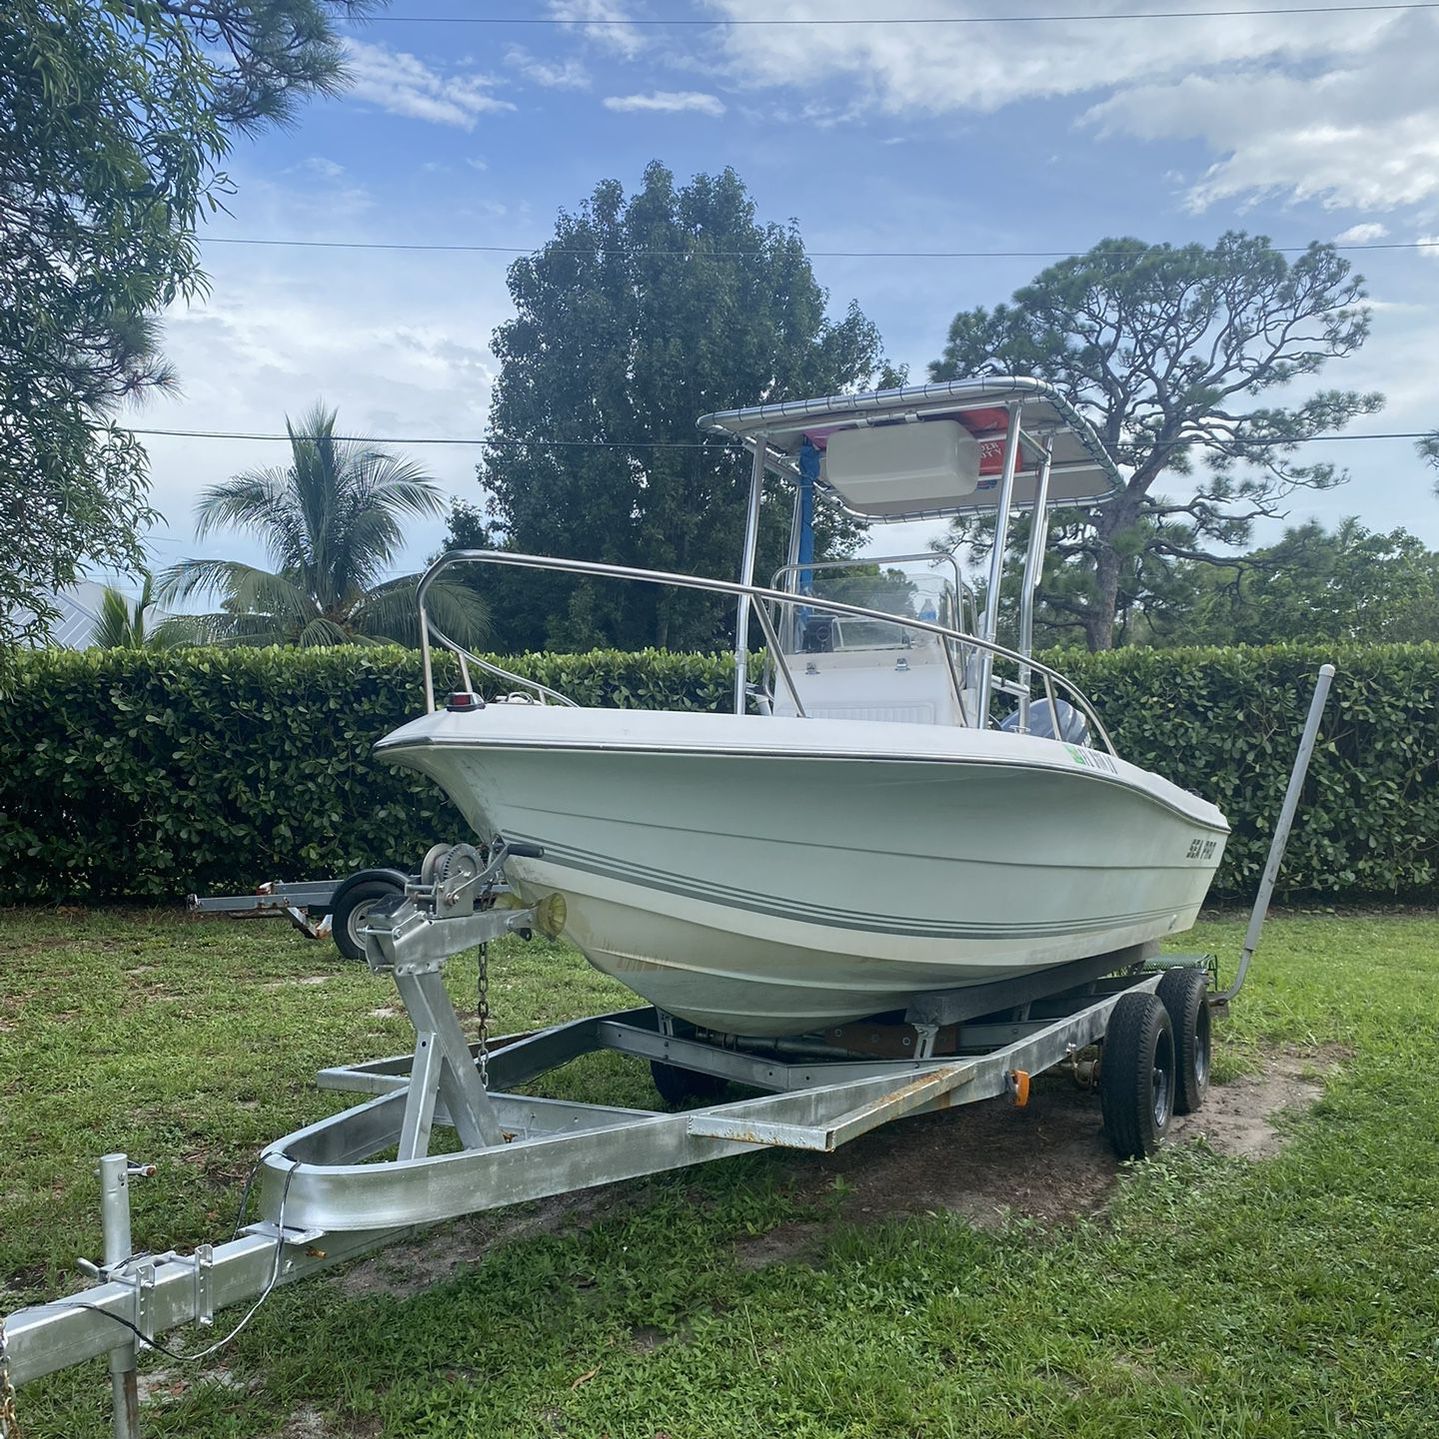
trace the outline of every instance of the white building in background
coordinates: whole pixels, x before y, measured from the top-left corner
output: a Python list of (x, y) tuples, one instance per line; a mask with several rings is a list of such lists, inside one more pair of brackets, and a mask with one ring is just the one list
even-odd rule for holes
[[(92, 580), (83, 580), (58, 592), (53, 602), (61, 617), (51, 626), (49, 640), (51, 646), (82, 650), (92, 647), (92, 635), (99, 618), (106, 585)], [(169, 616), (157, 607), (151, 607), (146, 614), (147, 631)], [(128, 586), (118, 586), (132, 609), (140, 596)]]
[(74, 649), (85, 649), (91, 647), (91, 636), (99, 617), (101, 605), (106, 586), (90, 580), (82, 580), (58, 593), (52, 601), (61, 614), (50, 628), (50, 641), (51, 645)]

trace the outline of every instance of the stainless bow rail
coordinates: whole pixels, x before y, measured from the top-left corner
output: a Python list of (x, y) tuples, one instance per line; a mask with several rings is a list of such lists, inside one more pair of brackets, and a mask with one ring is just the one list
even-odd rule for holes
[[(1117, 758), (1117, 752), (1092, 702), (1073, 682), (1033, 657), (941, 623), (902, 616), (883, 610), (762, 586), (613, 564), (491, 550), (452, 551), (438, 558), (424, 574), (417, 589), (426, 703), (429, 712), (436, 710), (432, 643), (456, 655), (465, 688), (471, 688), (470, 666), (518, 689), (530, 691), (543, 701), (572, 706), (576, 702), (541, 683), (480, 657), (441, 632), (429, 615), (425, 602), (430, 588), (441, 573), (458, 564), (482, 564), (532, 569), (677, 587), (747, 599), (764, 636), (768, 654), (801, 718), (805, 708), (776, 633), (769, 606), (786, 606), (886, 623), (937, 637), (941, 643), (984, 658), (982, 695), (989, 690), (989, 664), (998, 659), (1014, 666), (1017, 679), (997, 688), (1027, 698), (1032, 675), (1038, 677), (1053, 711), (1057, 697), (1062, 694), (1084, 716), (1105, 752)], [(987, 700), (982, 698), (971, 727), (990, 728)]]

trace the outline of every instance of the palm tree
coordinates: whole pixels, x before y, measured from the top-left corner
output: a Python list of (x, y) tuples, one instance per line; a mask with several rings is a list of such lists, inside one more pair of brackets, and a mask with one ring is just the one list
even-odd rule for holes
[[(417, 643), (418, 621), (415, 599), (418, 574), (383, 581), (383, 573), (404, 540), (403, 517), (441, 513), (444, 497), (433, 479), (412, 462), (360, 442), (334, 437), (336, 413), (318, 405), (295, 425), (286, 417), (291, 453), (289, 465), (243, 472), (205, 490), (196, 506), (196, 533), (201, 539), (222, 526), (240, 526), (262, 537), (273, 568), (264, 570), (237, 560), (187, 558), (161, 576), (160, 595), (177, 600), (201, 591), (220, 595), (220, 612), (190, 617), (197, 636), (215, 643), (324, 645), (389, 640)], [(428, 591), (427, 606), (438, 627), (463, 644), (474, 645), (487, 629), (487, 613), (481, 597), (461, 585), (440, 582)]]
[(147, 612), (155, 607), (152, 575), (144, 573), (141, 597), (133, 606), (127, 596), (113, 586), (106, 586), (102, 596), (100, 611), (90, 635), (91, 647), (107, 649), (170, 649), (189, 640), (188, 627), (183, 621), (169, 618), (152, 628), (147, 624)]

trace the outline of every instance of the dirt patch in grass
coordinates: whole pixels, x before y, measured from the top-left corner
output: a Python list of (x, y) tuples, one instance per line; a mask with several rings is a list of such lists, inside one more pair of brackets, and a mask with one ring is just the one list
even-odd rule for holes
[(812, 1222), (784, 1223), (765, 1233), (747, 1237), (736, 1242), (734, 1249), (736, 1260), (740, 1268), (747, 1270), (759, 1270), (776, 1263), (807, 1263), (817, 1254), (825, 1231), (821, 1224)]
[[(954, 1213), (981, 1227), (997, 1228), (1015, 1216), (1051, 1223), (1102, 1212), (1118, 1178), (1120, 1168), (1102, 1131), (1098, 1094), (1079, 1090), (1066, 1076), (1037, 1078), (1029, 1106), (1021, 1110), (1000, 1098), (883, 1127), (830, 1155), (786, 1155), (790, 1186), (801, 1203), (832, 1197), (837, 1181), (846, 1194), (839, 1213), (850, 1221), (869, 1223), (900, 1215)], [(502, 1244), (588, 1226), (634, 1203), (633, 1186), (618, 1184), (545, 1199), (531, 1204), (455, 1222), (358, 1262), (333, 1281), (348, 1299), (374, 1295), (409, 1297), (456, 1276)], [(1269, 1055), (1257, 1072), (1212, 1088), (1200, 1113), (1175, 1120), (1168, 1144), (1201, 1140), (1218, 1153), (1256, 1161), (1277, 1153), (1288, 1136), (1275, 1122), (1280, 1115), (1306, 1111), (1322, 1096), (1324, 1078), (1347, 1056), (1333, 1048), (1315, 1051), (1286, 1050)], [(823, 1245), (823, 1223), (794, 1222), (737, 1242), (733, 1251), (741, 1267), (758, 1270), (777, 1263), (808, 1263)]]
[(379, 1422), (370, 1420), (350, 1420), (341, 1425), (336, 1421), (328, 1419), (315, 1409), (307, 1407), (296, 1412), (281, 1428), (268, 1439), (370, 1439), (381, 1432)]
[(976, 1103), (879, 1129), (830, 1156), (804, 1165), (816, 1191), (840, 1183), (847, 1192), (841, 1211), (846, 1219), (867, 1223), (899, 1215), (951, 1212), (981, 1227), (997, 1227), (1011, 1214), (1053, 1222), (1102, 1209), (1119, 1168), (1102, 1134), (1097, 1096), (1078, 1091), (1069, 1079), (1036, 1080), (1029, 1105), (1021, 1110), (1005, 1099)]
[(1220, 1154), (1254, 1160), (1270, 1157), (1282, 1148), (1288, 1135), (1274, 1123), (1281, 1115), (1304, 1113), (1322, 1097), (1325, 1079), (1349, 1056), (1348, 1052), (1334, 1045), (1315, 1050), (1284, 1050), (1270, 1056), (1256, 1074), (1245, 1075), (1221, 1086), (1212, 1086), (1201, 1110), (1193, 1115), (1176, 1117), (1171, 1132), (1170, 1143), (1201, 1139)]
[(196, 1372), (172, 1367), (163, 1367), (143, 1371), (137, 1375), (137, 1392), (141, 1404), (172, 1401), (195, 1389), (210, 1386), (241, 1393), (250, 1386), (224, 1367)]
[[(1048, 1076), (1036, 1081), (1028, 1108), (1018, 1110), (1005, 1098), (982, 1102), (875, 1131), (830, 1157), (805, 1165), (815, 1186), (832, 1186), (838, 1176), (849, 1191), (842, 1213), (862, 1223), (901, 1214), (952, 1212), (979, 1226), (994, 1227), (1015, 1216), (1051, 1222), (1098, 1213), (1105, 1205), (1120, 1170), (1102, 1130), (1098, 1094), (1078, 1090), (1066, 1077)], [(1218, 1153), (1246, 1159), (1262, 1159), (1277, 1153), (1288, 1136), (1275, 1122), (1282, 1114), (1307, 1111), (1323, 1093), (1324, 1079), (1347, 1056), (1337, 1048), (1314, 1051), (1287, 1050), (1269, 1055), (1256, 1073), (1213, 1087), (1199, 1113), (1174, 1120), (1168, 1144), (1201, 1139)]]

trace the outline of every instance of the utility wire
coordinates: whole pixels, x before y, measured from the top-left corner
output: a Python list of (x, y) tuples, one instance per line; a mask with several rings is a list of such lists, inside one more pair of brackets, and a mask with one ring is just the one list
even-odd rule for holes
[[(533, 446), (551, 448), (609, 449), (630, 450), (649, 448), (664, 449), (713, 449), (737, 443), (731, 439), (718, 437), (709, 442), (638, 441), (618, 442), (591, 440), (535, 440), (504, 437), (387, 437), (334, 435), (326, 437), (336, 441), (363, 444), (511, 447)], [(115, 426), (127, 433), (139, 436), (157, 436), (289, 443), (290, 434), (202, 430), (142, 428)]]
[[(756, 249), (702, 250), (633, 249), (616, 246), (570, 247), (544, 245), (538, 247), (412, 242), (379, 242), (221, 236), (201, 235), (202, 244), (354, 250), (508, 254), (515, 255), (559, 255), (589, 257), (618, 253), (648, 258), (766, 258), (769, 252)], [(805, 250), (808, 258), (969, 260), (974, 259), (1065, 259), (1080, 253), (1075, 250), (963, 250), (943, 251)], [(1333, 249), (1347, 251), (1439, 250), (1439, 238), (1403, 242), (1384, 242), (1333, 245)], [(1149, 250), (1111, 250), (1106, 257), (1124, 258), (1149, 254)], [(1272, 246), (1279, 253), (1305, 254), (1309, 245)]]
[[(507, 437), (388, 437), (335, 435), (328, 437), (337, 441), (366, 444), (489, 447), (519, 447), (637, 450), (642, 449), (681, 450), (711, 450), (739, 444), (737, 439), (718, 437), (710, 441), (669, 441), (647, 440), (617, 442), (593, 440), (526, 439)], [(1416, 440), (1428, 438), (1428, 432), (1371, 432), (1354, 434), (1332, 433), (1293, 439), (1286, 437), (1226, 438), (1193, 437), (1169, 442), (1170, 447), (1194, 445), (1240, 447), (1376, 440)], [(290, 434), (147, 428), (116, 426), (133, 435), (152, 437), (176, 437), (224, 440), (291, 443)]]
[(1280, 6), (1253, 8), (1095, 12), (879, 17), (799, 17), (733, 18), (691, 17), (647, 18), (561, 16), (371, 16), (364, 23), (433, 24), (551, 27), (561, 26), (673, 28), (906, 26), (911, 27), (1110, 22), (1193, 19), (1386, 13), (1439, 10), (1439, 0), (1419, 0), (1415, 3)]

